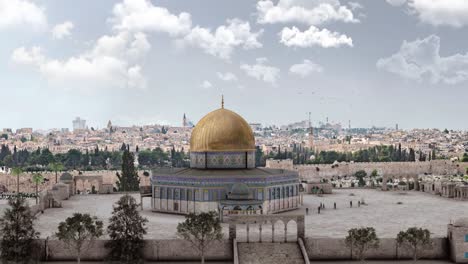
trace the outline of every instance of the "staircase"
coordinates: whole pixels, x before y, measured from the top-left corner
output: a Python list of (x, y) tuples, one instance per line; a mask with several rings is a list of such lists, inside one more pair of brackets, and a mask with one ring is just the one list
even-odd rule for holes
[(296, 242), (280, 243), (243, 243), (239, 242), (237, 243), (239, 259), (239, 264), (304, 264), (304, 258), (302, 254), (299, 246)]

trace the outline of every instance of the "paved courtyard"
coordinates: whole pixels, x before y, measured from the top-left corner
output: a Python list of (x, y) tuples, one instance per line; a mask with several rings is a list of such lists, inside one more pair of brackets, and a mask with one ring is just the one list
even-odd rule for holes
[[(39, 216), (36, 222), (36, 226), (42, 237), (52, 236), (56, 232), (58, 224), (66, 218), (72, 215), (74, 212), (89, 213), (96, 216), (104, 222), (104, 226), (107, 227), (109, 218), (111, 215), (113, 209), (113, 205), (123, 194), (111, 194), (109, 195), (76, 195), (67, 200), (62, 202), (63, 208), (57, 208), (47, 209), (43, 214)], [(154, 213), (150, 211), (150, 202), (149, 198), (145, 198), (144, 203), (144, 210), (140, 213), (150, 221), (147, 224), (147, 238), (161, 239), (172, 238), (176, 238), (176, 228), (178, 223), (184, 220), (184, 216)], [(131, 194), (139, 203), (140, 199), (140, 194)]]
[[(396, 192), (384, 192), (376, 190), (356, 189), (333, 190), (333, 194), (320, 197), (313, 195), (304, 195), (304, 208), (287, 213), (294, 214), (305, 213), (305, 208), (309, 207), (309, 214), (306, 218), (306, 235), (313, 237), (344, 237), (350, 228), (364, 226), (370, 226), (375, 227), (380, 237), (395, 237), (398, 232), (412, 226), (424, 227), (430, 229), (434, 236), (441, 237), (446, 235), (448, 223), (460, 217), (468, 217), (468, 202), (453, 200), (418, 192), (410, 192), (403, 194)], [(39, 215), (36, 226), (42, 237), (51, 236), (56, 230), (59, 223), (75, 212), (90, 213), (103, 220), (106, 226), (112, 210), (112, 206), (121, 195), (116, 193), (109, 195), (79, 195), (63, 202), (63, 208), (47, 209), (44, 214)], [(141, 214), (149, 219), (147, 238), (162, 239), (176, 238), (176, 227), (178, 223), (184, 220), (184, 216), (154, 213), (149, 210), (150, 202), (147, 197), (144, 202), (144, 210)], [(321, 215), (317, 214), (317, 208), (321, 201), (325, 203), (326, 209), (321, 211)], [(271, 231), (264, 229), (265, 241), (271, 236)], [(367, 204), (357, 208), (357, 203), (363, 198)], [(294, 227), (288, 228), (289, 237), (293, 237)], [(353, 208), (349, 208), (349, 200), (353, 200)], [(337, 210), (333, 209), (333, 202), (337, 202)], [(255, 229), (251, 228), (251, 235), (257, 233)], [(139, 194), (132, 195), (139, 201)], [(227, 226), (224, 226), (224, 232), (227, 236)], [(239, 230), (240, 235), (245, 231)], [(274, 230), (281, 230), (279, 227)]]
[[(398, 192), (361, 189), (333, 189), (333, 194), (320, 197), (313, 195), (304, 196), (304, 205), (301, 211), (305, 211), (305, 207), (309, 207), (309, 214), (306, 218), (306, 236), (335, 237), (344, 237), (350, 228), (365, 226), (374, 227), (380, 237), (395, 237), (399, 231), (414, 226), (427, 228), (437, 237), (447, 236), (447, 224), (461, 217), (468, 217), (468, 201), (458, 201), (420, 192), (410, 191), (404, 194)], [(320, 202), (325, 203), (326, 210), (322, 210), (320, 215), (316, 212)], [(363, 198), (367, 205), (358, 207), (358, 202)], [(337, 210), (333, 209), (333, 202), (337, 202)], [(348, 203), (353, 200), (353, 209)]]

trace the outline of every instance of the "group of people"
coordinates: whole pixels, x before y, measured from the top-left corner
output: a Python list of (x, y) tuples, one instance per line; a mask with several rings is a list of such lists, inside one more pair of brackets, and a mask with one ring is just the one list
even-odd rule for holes
[[(323, 203), (321, 202), (317, 209), (318, 214), (319, 214), (322, 212), (320, 211), (325, 209), (325, 203)], [(353, 203), (352, 199), (349, 203), (351, 209), (353, 207)], [(362, 206), (360, 205), (363, 204), (364, 204), (364, 202), (358, 201), (358, 207)], [(336, 202), (334, 202), (333, 205), (333, 206), (336, 211), (337, 207)], [(306, 208), (306, 215), (309, 215), (309, 208)]]

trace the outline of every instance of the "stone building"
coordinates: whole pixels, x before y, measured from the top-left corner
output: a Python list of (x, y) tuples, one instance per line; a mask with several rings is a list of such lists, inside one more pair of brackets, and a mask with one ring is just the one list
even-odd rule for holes
[(468, 200), (468, 183), (463, 181), (457, 184), (454, 189), (454, 198), (460, 200)]
[(449, 248), (450, 255), (452, 261), (458, 263), (468, 263), (468, 218), (461, 218), (452, 223), (448, 225), (448, 234), (447, 234), (450, 250)]
[(327, 182), (317, 181), (305, 181), (307, 182), (302, 182), (302, 186), (304, 187), (304, 192), (310, 194), (331, 194), (332, 192), (333, 187), (331, 183)]
[(190, 168), (175, 168), (154, 170), (151, 177), (152, 193), (151, 203), (153, 211), (184, 214), (192, 212), (198, 213), (200, 212), (215, 211), (221, 215), (246, 214), (267, 214), (296, 209), (301, 205), (300, 183), (297, 172), (279, 169), (256, 168), (255, 161), (255, 154), (256, 150), (254, 134), (248, 123), (241, 116), (223, 107), (208, 114), (199, 121), (192, 133), (190, 143)]

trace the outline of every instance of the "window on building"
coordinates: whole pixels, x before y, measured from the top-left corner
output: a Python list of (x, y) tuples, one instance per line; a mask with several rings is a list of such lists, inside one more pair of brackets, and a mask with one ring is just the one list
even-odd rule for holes
[(264, 199), (263, 196), (263, 189), (258, 189), (257, 192), (257, 200), (263, 200)]
[(204, 190), (204, 198), (203, 196), (204, 200), (203, 198), (204, 201), (209, 201), (209, 191), (208, 190)]
[(158, 187), (154, 187), (154, 197), (156, 198), (160, 198), (160, 188)]
[(194, 200), (196, 201), (200, 201), (200, 191), (196, 189), (194, 191), (194, 198), (195, 196)]
[(193, 193), (191, 189), (188, 189), (187, 192), (187, 201), (193, 201)]
[(169, 188), (167, 189), (168, 199), (172, 200), (173, 198), (173, 189), (171, 188)]
[(468, 242), (468, 234), (466, 234), (465, 237), (465, 242)]
[(174, 190), (174, 200), (179, 200), (180, 198), (180, 190), (181, 189), (177, 188), (175, 189)]
[(167, 199), (166, 192), (166, 188), (162, 187), (161, 188), (161, 199)]
[(464, 258), (468, 258), (468, 252), (465, 252), (464, 254)]
[(181, 189), (180, 192), (180, 199), (184, 201), (186, 200), (186, 190), (185, 189)]

